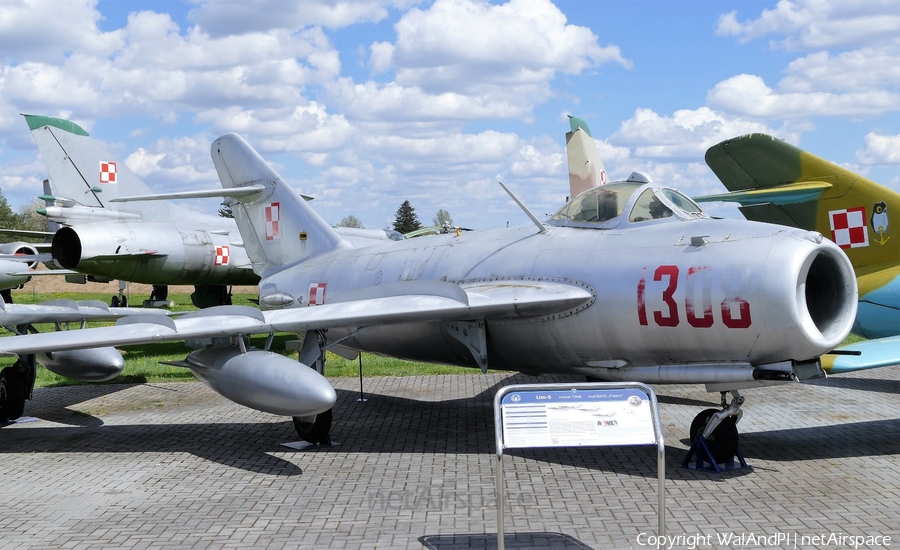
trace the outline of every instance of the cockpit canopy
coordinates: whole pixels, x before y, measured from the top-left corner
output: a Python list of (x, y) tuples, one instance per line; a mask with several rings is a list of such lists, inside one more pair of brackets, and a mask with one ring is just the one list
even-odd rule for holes
[(572, 199), (551, 217), (549, 225), (601, 228), (613, 228), (625, 223), (630, 224), (673, 217), (686, 220), (709, 217), (691, 199), (676, 190), (650, 183), (628, 181), (612, 183), (596, 187), (583, 192)]

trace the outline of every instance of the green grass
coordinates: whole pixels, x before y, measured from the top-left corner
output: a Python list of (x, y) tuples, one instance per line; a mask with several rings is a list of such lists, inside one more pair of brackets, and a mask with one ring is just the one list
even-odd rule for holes
[[(182, 361), (190, 351), (182, 341), (131, 346), (120, 349), (126, 362), (124, 371), (120, 376), (103, 384), (145, 383), (183, 381), (197, 380), (188, 369), (160, 364), (160, 361)], [(479, 371), (458, 367), (405, 361), (369, 354), (362, 354), (363, 376), (404, 376), (446, 374), (469, 374)], [(13, 296), (16, 304), (36, 304), (49, 300), (61, 299), (76, 300), (99, 300), (108, 303), (110, 294), (62, 293), (40, 294), (20, 293)], [(326, 356), (325, 374), (329, 377), (355, 377), (359, 375), (359, 360), (347, 360), (329, 352)], [(39, 366), (35, 387), (53, 387), (88, 384), (97, 384), (97, 382), (81, 382), (59, 376)], [(280, 333), (275, 336), (271, 350), (295, 358), (298, 352), (285, 352), (286, 341), (299, 339), (296, 334)], [(186, 311), (195, 310), (188, 294), (170, 294), (168, 300), (175, 303), (171, 311)], [(232, 299), (234, 305), (254, 305), (255, 295), (235, 294)], [(265, 335), (251, 338), (251, 345), (262, 348), (265, 340)], [(0, 358), (0, 368), (13, 364), (15, 358)], [(55, 330), (52, 324), (37, 326), (42, 332)], [(89, 323), (89, 326), (100, 326), (105, 323)]]

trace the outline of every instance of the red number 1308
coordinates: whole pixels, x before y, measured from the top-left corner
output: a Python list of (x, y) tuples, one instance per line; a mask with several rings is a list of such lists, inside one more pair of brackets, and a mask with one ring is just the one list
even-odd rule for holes
[[(696, 328), (710, 328), (714, 323), (711, 291), (712, 281), (712, 270), (707, 267), (691, 267), (685, 277), (686, 289), (684, 302), (687, 323)], [(725, 297), (720, 304), (722, 323), (729, 328), (747, 328), (752, 324), (750, 303), (738, 295), (746, 288), (749, 277), (749, 270), (737, 266), (723, 272), (720, 285)], [(656, 268), (653, 274), (653, 282), (665, 282), (666, 286), (661, 292), (662, 308), (652, 312), (653, 323), (662, 327), (677, 327), (680, 323), (679, 307), (674, 297), (679, 281), (679, 268), (674, 265), (663, 265)], [(646, 302), (646, 268), (644, 268), (637, 289), (637, 303), (639, 323), (644, 326), (649, 325)], [(698, 288), (701, 296), (699, 305), (695, 300)]]

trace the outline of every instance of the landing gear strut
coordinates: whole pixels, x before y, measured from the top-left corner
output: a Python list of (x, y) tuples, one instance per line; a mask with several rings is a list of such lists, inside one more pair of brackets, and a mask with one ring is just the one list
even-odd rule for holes
[(713, 460), (718, 464), (731, 462), (739, 451), (739, 435), (736, 425), (742, 415), (741, 406), (745, 399), (735, 390), (730, 392), (733, 397), (732, 401), (729, 405), (726, 398), (727, 392), (721, 392), (721, 398), (722, 410), (707, 409), (698, 414), (694, 419), (690, 428), (690, 437), (692, 444), (691, 453), (695, 451), (698, 435), (702, 435)]
[[(317, 415), (308, 417), (293, 417), (294, 427), (300, 438), (309, 443), (326, 446), (331, 446), (330, 431), (332, 423), (333, 411), (330, 409)], [(320, 331), (308, 331), (305, 336), (302, 347), (298, 358), (301, 363), (308, 364), (324, 377), (325, 354), (323, 350), (325, 343), (324, 334)]]

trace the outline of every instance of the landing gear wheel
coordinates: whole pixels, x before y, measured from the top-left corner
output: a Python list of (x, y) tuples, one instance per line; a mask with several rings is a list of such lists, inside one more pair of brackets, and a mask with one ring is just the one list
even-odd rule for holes
[(156, 300), (163, 301), (167, 299), (168, 291), (168, 285), (153, 285), (152, 290), (150, 297), (151, 300)]
[[(739, 438), (735, 416), (729, 416), (724, 419), (715, 429), (711, 435), (705, 440), (714, 460), (719, 464), (731, 461), (736, 454), (739, 444)], [(694, 418), (690, 427), (690, 439), (692, 443), (699, 434), (703, 432), (711, 416), (720, 410), (711, 408), (703, 411)]]
[(24, 411), (26, 393), (24, 377), (19, 370), (8, 366), (0, 371), (0, 409), (0, 417), (5, 415), (8, 420), (15, 420), (21, 417)]
[(128, 307), (128, 305), (127, 296), (122, 296), (120, 303), (121, 307)]
[(300, 417), (293, 417), (294, 427), (301, 439), (309, 443), (327, 445), (331, 443), (329, 435), (332, 422), (332, 408), (326, 411), (317, 415), (314, 422), (308, 422), (300, 419)]

